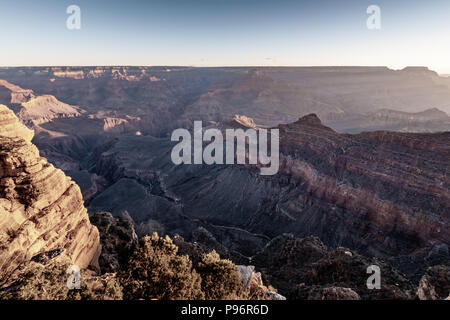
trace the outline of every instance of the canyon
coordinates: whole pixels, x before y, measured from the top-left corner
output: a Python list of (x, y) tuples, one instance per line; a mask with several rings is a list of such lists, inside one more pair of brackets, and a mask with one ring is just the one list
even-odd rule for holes
[[(340, 288), (345, 284), (324, 280), (319, 284), (305, 282), (304, 273), (296, 278), (295, 287), (289, 288), (286, 283), (301, 258), (292, 259), (281, 274), (274, 269), (289, 257), (276, 254), (300, 247), (299, 257), (304, 255), (303, 247), (314, 247), (319, 253), (312, 261), (323, 263), (330, 256), (351, 264), (341, 247), (349, 248), (363, 267), (378, 258), (386, 269), (393, 267), (403, 273), (392, 275), (392, 286), (399, 278), (404, 284), (401, 294), (393, 289), (386, 295), (407, 298), (414, 296), (408, 280), (418, 284), (428, 267), (450, 263), (450, 221), (449, 163), (450, 155), (450, 81), (425, 68), (408, 68), (396, 71), (380, 67), (258, 68), (122, 67), (23, 67), (25, 68), (0, 68), (0, 103), (7, 105), (29, 129), (12, 120), (12, 113), (2, 109), (3, 120), (0, 130), (5, 155), (17, 154), (26, 159), (22, 154), (30, 154), (32, 159), (20, 165), (32, 171), (41, 166), (48, 169), (50, 189), (58, 180), (60, 192), (23, 200), (8, 186), (8, 196), (18, 203), (20, 213), (36, 201), (36, 212), (55, 201), (66, 191), (73, 212), (73, 224), (85, 221), (79, 233), (93, 244), (98, 242), (88, 222), (79, 190), (62, 172), (69, 176), (80, 186), (85, 205), (91, 217), (99, 212), (109, 212), (114, 216), (127, 216), (138, 237), (155, 232), (180, 237), (186, 242), (213, 243), (214, 249), (242, 265), (254, 264), (261, 269), (264, 279), (277, 284), (285, 295), (295, 298), (320, 295), (354, 295)], [(278, 129), (280, 134), (280, 166), (277, 175), (261, 177), (259, 165), (174, 165), (169, 155), (175, 144), (169, 137), (176, 128), (192, 129), (194, 121), (202, 120), (206, 129), (247, 128)], [(81, 249), (86, 251), (84, 265), (89, 264), (97, 248), (68, 247), (75, 260)], [(299, 244), (283, 234), (298, 238), (317, 237)], [(368, 293), (354, 284), (357, 296), (368, 298)], [(13, 128), (22, 139), (19, 143), (10, 133)], [(39, 181), (31, 178), (24, 184), (33, 186)], [(17, 177), (12, 183), (1, 183), (6, 186), (17, 185)], [(37, 149), (51, 164), (39, 158)], [(366, 277), (365, 268), (358, 277)]]

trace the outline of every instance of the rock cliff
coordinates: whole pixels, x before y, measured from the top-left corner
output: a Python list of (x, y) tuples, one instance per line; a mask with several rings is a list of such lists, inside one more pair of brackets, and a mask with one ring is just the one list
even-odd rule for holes
[(4, 106), (0, 104), (0, 281), (4, 279), (22, 263), (28, 261), (34, 256), (45, 251), (60, 249), (75, 265), (84, 268), (91, 264), (97, 266), (97, 261), (100, 251), (99, 234), (97, 228), (91, 225), (83, 201), (79, 187), (60, 170), (55, 168), (44, 158), (40, 157), (38, 149), (31, 143), (33, 132), (22, 125), (10, 110)]
[(26, 141), (30, 142), (34, 135), (34, 132), (26, 127), (20, 124), (18, 120), (12, 111), (5, 106), (0, 104), (0, 136), (4, 137), (15, 138), (19, 137)]

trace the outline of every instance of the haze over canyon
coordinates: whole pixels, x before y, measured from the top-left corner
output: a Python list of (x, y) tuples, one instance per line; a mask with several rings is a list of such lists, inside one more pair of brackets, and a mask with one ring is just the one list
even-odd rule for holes
[[(374, 298), (413, 298), (427, 268), (450, 263), (450, 80), (424, 67), (411, 67), (395, 71), (384, 67), (272, 67), (250, 68), (136, 67), (32, 67), (0, 68), (0, 128), (0, 210), (10, 218), (1, 220), (0, 229), (5, 229), (1, 244), (20, 253), (14, 256), (1, 251), (0, 272), (12, 272), (21, 263), (42, 251), (64, 247), (71, 259), (84, 266), (101, 269), (109, 259), (101, 255), (99, 233), (87, 216), (115, 225), (114, 218), (126, 219), (129, 239), (154, 233), (171, 236), (183, 252), (202, 246), (213, 249), (241, 266), (253, 265), (262, 272), (262, 279), (278, 288), (288, 298), (304, 299), (339, 293), (347, 297), (370, 298), (372, 293), (363, 288), (366, 264), (380, 263), (387, 275), (386, 288)], [(171, 132), (178, 128), (193, 129), (194, 121), (202, 120), (205, 128), (279, 129), (279, 171), (274, 175), (260, 175), (260, 165), (215, 164), (175, 165), (171, 160)], [(31, 217), (47, 216), (47, 223), (54, 223), (53, 232), (43, 228), (43, 222), (31, 224)], [(340, 289), (330, 294), (331, 282), (336, 287), (351, 286), (355, 293)], [(339, 268), (348, 269), (346, 275), (336, 281)], [(318, 277), (327, 268), (337, 273)], [(14, 240), (8, 227), (19, 230)], [(109, 245), (102, 239), (103, 253)], [(91, 243), (82, 248), (79, 241)], [(422, 286), (422, 298), (428, 294)]]

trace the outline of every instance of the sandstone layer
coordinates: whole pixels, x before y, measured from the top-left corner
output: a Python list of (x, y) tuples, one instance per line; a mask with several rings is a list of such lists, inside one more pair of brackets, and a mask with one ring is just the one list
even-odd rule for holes
[(60, 170), (55, 168), (44, 158), (40, 157), (38, 149), (31, 143), (32, 131), (26, 129), (6, 107), (0, 105), (0, 257), (0, 279), (5, 278), (19, 266), (41, 252), (58, 249), (63, 250), (65, 255), (71, 259), (72, 263), (82, 268), (86, 267), (90, 264), (98, 266), (97, 258), (100, 252), (99, 235), (97, 228), (91, 225), (88, 216), (79, 187)]
[(54, 96), (50, 95), (44, 95), (33, 98), (30, 100), (21, 104), (21, 108), (18, 114), (18, 116), (22, 122), (27, 124), (34, 125), (38, 125), (44, 123), (49, 122), (56, 118), (77, 117), (81, 115), (82, 110), (76, 106), (72, 106), (62, 102), (58, 101)]
[(34, 135), (34, 132), (26, 127), (20, 124), (16, 117), (14, 113), (4, 105), (0, 105), (0, 136), (13, 138), (20, 137), (26, 141), (30, 142)]

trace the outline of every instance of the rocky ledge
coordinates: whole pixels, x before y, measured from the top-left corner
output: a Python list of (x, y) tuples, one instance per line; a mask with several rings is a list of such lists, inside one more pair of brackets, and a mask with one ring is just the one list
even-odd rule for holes
[(90, 222), (79, 187), (60, 170), (55, 168), (44, 158), (40, 157), (38, 149), (31, 143), (33, 132), (22, 125), (10, 110), (4, 106), (0, 105), (0, 259), (0, 282), (5, 281), (9, 275), (23, 263), (30, 260), (39, 253), (57, 249), (62, 251), (64, 256), (68, 257), (72, 263), (82, 268), (91, 265), (98, 268), (98, 256), (101, 249), (98, 230)]

